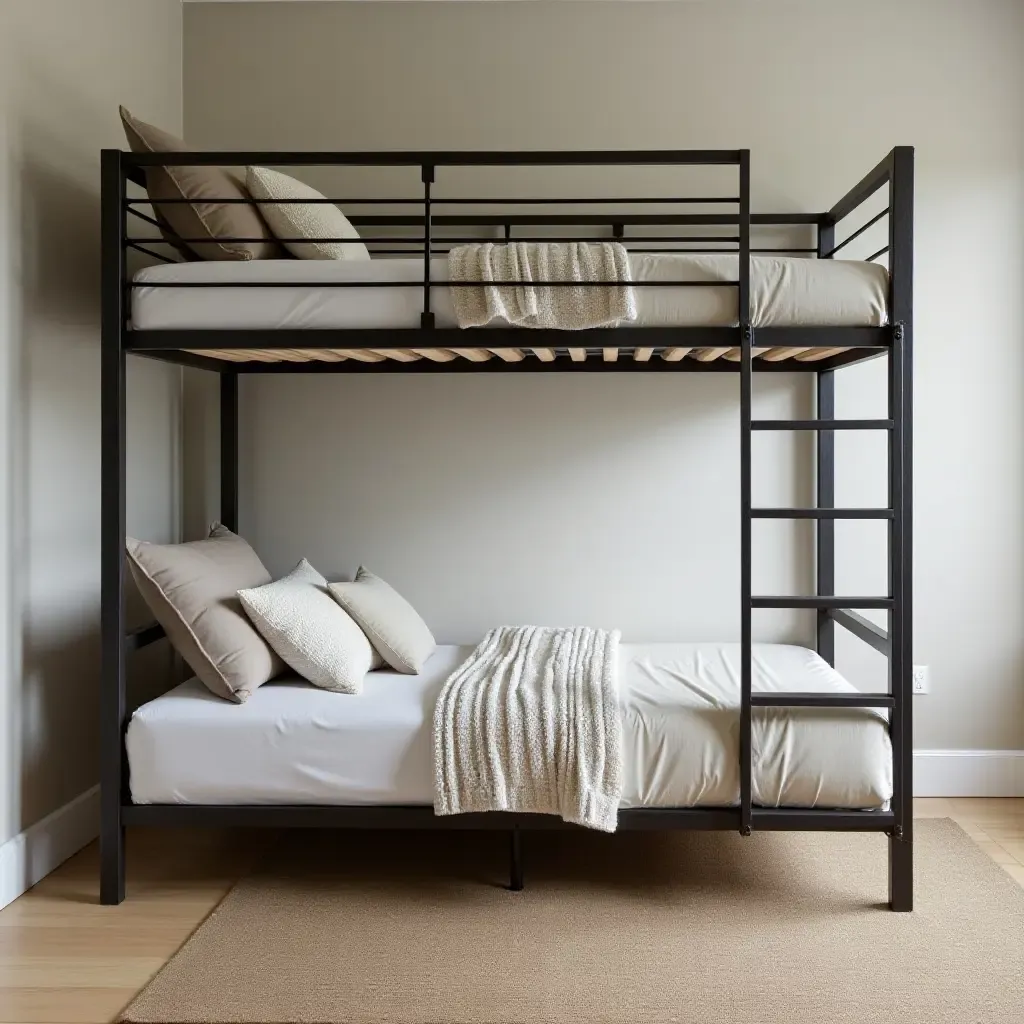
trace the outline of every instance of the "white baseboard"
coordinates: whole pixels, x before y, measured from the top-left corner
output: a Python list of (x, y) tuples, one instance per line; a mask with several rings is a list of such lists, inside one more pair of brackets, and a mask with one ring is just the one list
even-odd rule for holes
[(98, 833), (100, 797), (98, 784), (0, 846), (0, 908), (9, 904), (95, 838)]
[(954, 750), (914, 750), (914, 795), (920, 797), (1024, 797), (1024, 750), (981, 750), (958, 749)]

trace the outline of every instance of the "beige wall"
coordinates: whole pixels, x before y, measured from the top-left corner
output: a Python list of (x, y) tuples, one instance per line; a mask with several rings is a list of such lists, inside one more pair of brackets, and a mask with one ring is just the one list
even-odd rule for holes
[[(751, 147), (755, 210), (822, 210), (897, 143), (917, 146), (916, 661), (931, 665), (933, 693), (915, 703), (918, 748), (1023, 748), (1022, 623), (1024, 619), (1024, 347), (1021, 284), (1024, 279), (1024, 6), (1014, 0), (722, 0), (712, 3), (188, 4), (185, 13), (185, 123), (196, 146), (296, 149)], [(277, 572), (305, 553), (326, 571), (345, 572), (363, 558), (410, 592), (444, 639), (468, 639), (499, 620), (590, 621), (621, 625), (628, 637), (736, 637), (736, 381), (697, 375), (677, 379), (253, 378), (243, 387), (245, 528)], [(848, 593), (881, 585), (880, 535), (852, 528), (842, 531), (841, 580)], [(758, 488), (782, 501), (806, 496), (810, 482), (782, 443), (758, 457)], [(840, 498), (853, 504), (885, 499), (863, 441), (843, 439)], [(883, 392), (884, 368), (877, 363), (843, 373), (838, 404), (844, 414), (872, 415)], [(774, 586), (805, 586), (807, 559), (790, 559), (792, 540), (758, 533), (754, 541)], [(808, 408), (806, 382), (788, 393), (775, 378), (757, 385), (768, 407)], [(844, 645), (842, 663), (858, 681), (871, 685), (881, 667)], [(758, 622), (762, 634), (794, 635), (792, 621)], [(379, 174), (371, 187), (394, 188), (393, 176)], [(556, 187), (580, 185), (576, 171)]]
[[(99, 148), (124, 144), (116, 109), (120, 101), (173, 130), (181, 123), (181, 10), (178, 0), (5, 0), (0, 6), (0, 343), (0, 837), (1, 843), (89, 788), (97, 779), (99, 568)], [(172, 539), (178, 534), (180, 372), (160, 364), (132, 359), (129, 368), (129, 529), (149, 537)], [(168, 655), (155, 650), (135, 671), (141, 693), (166, 676)]]

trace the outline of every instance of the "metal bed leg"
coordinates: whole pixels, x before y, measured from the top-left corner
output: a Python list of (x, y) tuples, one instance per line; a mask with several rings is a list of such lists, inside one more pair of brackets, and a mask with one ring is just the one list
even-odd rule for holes
[(522, 891), (524, 887), (521, 833), (520, 827), (516, 826), (511, 830), (510, 835), (509, 855), (510, 859), (509, 866), (509, 891)]
[(124, 320), (123, 206), (125, 186), (119, 151), (105, 150), (102, 155), (102, 234), (101, 391), (101, 637), (100, 716), (101, 763), (100, 896), (102, 904), (119, 904), (125, 897), (124, 827), (121, 812), (127, 781), (124, 745), (126, 707), (125, 666), (125, 597), (124, 593), (126, 458), (125, 417), (125, 355), (122, 343)]
[(892, 911), (901, 912), (910, 912), (913, 908), (913, 841), (903, 837), (902, 832), (889, 835), (888, 874), (889, 906)]

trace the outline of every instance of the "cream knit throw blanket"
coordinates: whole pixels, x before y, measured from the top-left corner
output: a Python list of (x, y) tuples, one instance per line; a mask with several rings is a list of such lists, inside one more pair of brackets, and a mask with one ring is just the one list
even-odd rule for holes
[(587, 628), (501, 627), (491, 631), (462, 666), (447, 681), (436, 704), (434, 719), (435, 813), (443, 815), (494, 810), (559, 814), (566, 821), (610, 832), (616, 828), (623, 773), (617, 675), (618, 632)]
[[(614, 325), (638, 317), (627, 251), (621, 243), (512, 243), (505, 244), (479, 243), (453, 247), (449, 254), (449, 280), (455, 282), (478, 282), (480, 287), (450, 287), (459, 328), (481, 327), (498, 318), (520, 327), (580, 330)], [(495, 285), (495, 281), (581, 282), (581, 287), (524, 287)], [(586, 281), (622, 282), (610, 287), (582, 286)]]

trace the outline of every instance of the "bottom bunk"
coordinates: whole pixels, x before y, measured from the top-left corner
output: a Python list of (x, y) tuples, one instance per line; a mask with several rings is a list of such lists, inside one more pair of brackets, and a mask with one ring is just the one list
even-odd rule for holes
[[(434, 706), (446, 678), (473, 652), (471, 647), (441, 646), (416, 677), (389, 671), (371, 672), (360, 696), (330, 693), (287, 675), (259, 688), (245, 704), (235, 706), (213, 695), (195, 679), (140, 707), (132, 716), (126, 741), (133, 804), (388, 806), (430, 806), (433, 802), (434, 774), (431, 729)], [(740, 646), (736, 644), (621, 644), (619, 674), (625, 774), (622, 808), (734, 807), (739, 801)], [(874, 811), (887, 808), (893, 792), (893, 761), (885, 710), (854, 708), (754, 708), (752, 729), (753, 801), (757, 806)], [(753, 645), (753, 692), (856, 693), (856, 689), (817, 655), (802, 647), (774, 644)]]

